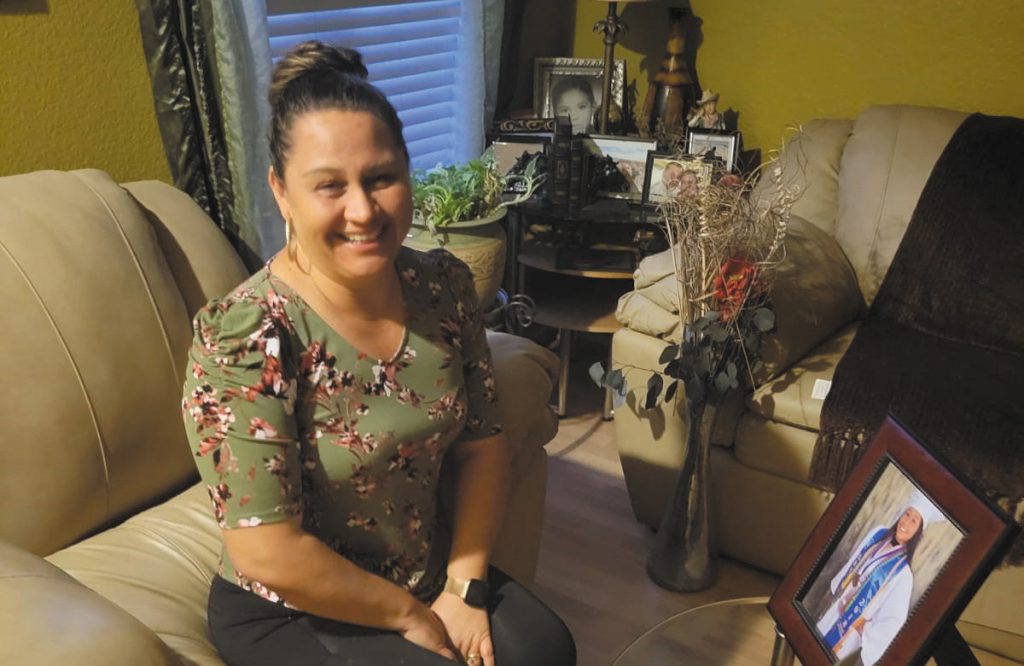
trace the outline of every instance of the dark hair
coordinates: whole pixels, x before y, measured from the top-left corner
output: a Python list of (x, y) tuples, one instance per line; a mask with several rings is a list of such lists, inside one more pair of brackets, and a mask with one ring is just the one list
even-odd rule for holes
[[(921, 541), (924, 529), (924, 520), (919, 523), (915, 534), (903, 545), (906, 553), (908, 564), (912, 564), (913, 558), (920, 541)], [(896, 544), (896, 532), (900, 519), (898, 518), (888, 530), (885, 535), (888, 539), (890, 543)]]
[(290, 131), (296, 117), (311, 111), (326, 109), (335, 109), (368, 112), (381, 119), (390, 131), (395, 142), (408, 162), (408, 152), (402, 133), (402, 124), (394, 108), (381, 92), (367, 81), (368, 72), (358, 51), (346, 48), (330, 46), (315, 39), (297, 45), (281, 58), (274, 69), (268, 95), (272, 116), (269, 141), (273, 168), (278, 178), (283, 180), (285, 157), (290, 148)]
[(592, 105), (596, 105), (596, 101), (591, 83), (587, 78), (577, 75), (569, 75), (559, 80), (552, 89), (551, 96), (551, 103), (553, 108), (557, 105), (559, 98), (568, 91), (576, 90), (584, 94), (588, 99)]

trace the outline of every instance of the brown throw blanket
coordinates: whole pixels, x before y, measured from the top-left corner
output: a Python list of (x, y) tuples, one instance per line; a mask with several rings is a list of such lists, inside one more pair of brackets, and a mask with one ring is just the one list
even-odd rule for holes
[[(832, 388), (823, 405), (820, 434), (812, 460), (810, 482), (833, 492), (839, 487), (888, 412), (892, 412), (942, 458), (1020, 521), (1024, 492), (1024, 120), (975, 114), (965, 120), (940, 156), (926, 184), (897, 253), (853, 343), (836, 368)], [(1015, 542), (1007, 562), (1024, 565), (1024, 536)]]

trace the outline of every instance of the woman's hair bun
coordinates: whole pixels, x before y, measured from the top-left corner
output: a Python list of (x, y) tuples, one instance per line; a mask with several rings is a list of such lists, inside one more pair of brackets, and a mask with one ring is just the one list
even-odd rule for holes
[(285, 89), (294, 81), (308, 74), (344, 74), (364, 79), (368, 78), (368, 72), (359, 52), (349, 48), (332, 46), (317, 40), (310, 40), (297, 45), (282, 57), (275, 67), (268, 95), (271, 106), (274, 107)]

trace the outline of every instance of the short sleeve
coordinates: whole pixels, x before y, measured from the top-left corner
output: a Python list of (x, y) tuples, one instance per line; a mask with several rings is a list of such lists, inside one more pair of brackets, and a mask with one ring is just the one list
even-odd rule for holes
[(463, 372), (468, 404), (466, 428), (462, 438), (466, 440), (478, 439), (500, 433), (502, 428), (499, 422), (497, 389), (490, 350), (486, 337), (486, 333), (476, 295), (472, 274), (467, 265), (446, 251), (440, 250), (436, 252), (444, 279), (449, 283), (455, 309), (455, 316), (461, 332)]
[(294, 414), (296, 391), (294, 372), (287, 372), (283, 350), (287, 348), (281, 324), (284, 311), (279, 309), (275, 318), (273, 294), (265, 298), (250, 291), (237, 293), (222, 301), (213, 301), (199, 312), (193, 322), (195, 335), (189, 358), (182, 407), (187, 434), (200, 475), (207, 486), (219, 525), (223, 528), (249, 527), (265, 523), (279, 522), (301, 513), (301, 465)]

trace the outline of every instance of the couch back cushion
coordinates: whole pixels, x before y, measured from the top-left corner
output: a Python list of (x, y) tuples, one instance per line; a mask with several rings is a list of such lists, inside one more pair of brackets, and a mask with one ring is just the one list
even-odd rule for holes
[(953, 133), (967, 115), (962, 112), (913, 106), (879, 106), (868, 108), (856, 120), (842, 156), (839, 174), (838, 216), (834, 235), (849, 259), (855, 272), (866, 303), (870, 304), (875, 296), (901, 240), (924, 185), (934, 165)]
[[(185, 356), (191, 337), (189, 312), (146, 211), (105, 173), (91, 171), (43, 172), (0, 178), (0, 296), (4, 305), (4, 381), (0, 382), (0, 437), (5, 463), (0, 471), (0, 537), (38, 554), (47, 554), (143, 506), (150, 505), (190, 481), (195, 474), (179, 411)], [(181, 203), (186, 209), (196, 206), (187, 198)]]
[(754, 199), (767, 200), (779, 186), (800, 193), (792, 208), (792, 214), (811, 223), (829, 235), (834, 236), (838, 203), (840, 161), (853, 124), (850, 119), (813, 119), (804, 124), (797, 133), (788, 140), (773, 161), (765, 166), (753, 193)]

